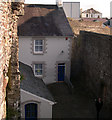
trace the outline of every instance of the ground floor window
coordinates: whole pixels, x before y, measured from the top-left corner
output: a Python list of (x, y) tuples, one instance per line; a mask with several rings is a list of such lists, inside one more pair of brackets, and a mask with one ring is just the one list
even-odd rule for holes
[(34, 120), (37, 120), (37, 111), (38, 113), (37, 108), (38, 107), (37, 104), (33, 103), (28, 103), (30, 104), (26, 104), (25, 107), (25, 120), (32, 120), (30, 119)]
[(34, 72), (35, 76), (40, 77), (44, 76), (43, 75), (43, 64), (34, 64)]

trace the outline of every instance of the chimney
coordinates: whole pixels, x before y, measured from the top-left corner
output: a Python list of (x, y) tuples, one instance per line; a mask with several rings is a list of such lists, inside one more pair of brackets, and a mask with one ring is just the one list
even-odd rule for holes
[(56, 3), (59, 8), (62, 7), (63, 7), (63, 4), (62, 0), (56, 0)]

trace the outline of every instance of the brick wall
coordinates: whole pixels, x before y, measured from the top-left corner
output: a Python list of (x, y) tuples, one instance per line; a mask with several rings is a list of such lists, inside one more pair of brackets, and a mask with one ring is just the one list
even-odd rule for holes
[[(19, 15), (22, 15), (23, 13), (23, 3), (17, 3), (7, 2), (7, 0), (4, 0), (4, 2), (1, 0), (0, 1), (0, 119), (5, 118), (6, 116), (6, 88), (7, 84), (9, 81), (9, 76), (10, 78), (11, 84), (10, 91), (7, 91), (8, 99), (7, 104), (8, 102), (8, 106), (11, 106), (13, 110), (14, 109), (18, 110), (19, 108), (19, 106), (18, 107), (17, 103), (19, 104), (19, 96), (20, 98), (19, 91), (19, 78), (18, 71), (19, 73), (18, 66), (18, 45), (17, 28), (17, 22)], [(11, 70), (10, 75), (8, 75), (9, 67), (9, 60), (11, 64)]]
[(74, 83), (75, 85), (75, 80), (82, 80), (82, 81), (86, 87), (85, 87), (90, 93), (93, 98), (94, 99), (98, 97), (100, 97), (103, 99), (104, 103), (104, 116), (109, 117), (110, 117), (111, 114), (110, 113), (112, 110), (111, 105), (112, 107), (112, 57), (111, 52), (112, 54), (112, 36), (95, 33), (83, 31), (81, 31), (80, 34), (75, 40), (73, 44), (74, 45), (73, 49), (72, 58), (72, 78), (74, 78)]

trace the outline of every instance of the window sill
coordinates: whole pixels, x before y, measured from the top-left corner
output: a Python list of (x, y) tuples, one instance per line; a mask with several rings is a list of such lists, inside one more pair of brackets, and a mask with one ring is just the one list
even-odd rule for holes
[(45, 53), (43, 52), (33, 52), (34, 55), (43, 55)]
[(35, 75), (35, 77), (42, 78), (43, 78), (43, 75)]

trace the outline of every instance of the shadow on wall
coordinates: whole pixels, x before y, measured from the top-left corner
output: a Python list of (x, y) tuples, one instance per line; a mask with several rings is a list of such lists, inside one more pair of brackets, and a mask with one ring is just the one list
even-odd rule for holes
[(100, 97), (107, 103), (110, 103), (110, 99), (111, 87), (110, 89), (111, 83), (111, 63), (112, 65), (111, 56), (111, 51), (112, 41), (112, 36), (100, 34), (90, 32), (82, 31), (81, 31), (79, 36), (78, 37), (74, 39), (72, 49), (72, 60), (71, 75), (72, 81), (75, 85), (77, 81), (81, 83), (83, 83), (83, 86), (87, 89), (85, 90), (91, 91), (91, 95), (95, 98)]
[(76, 36), (78, 37), (74, 39), (72, 49), (72, 60), (71, 71), (71, 75), (72, 83), (75, 85), (79, 84), (84, 90), (88, 91), (90, 95), (92, 98), (96, 98), (100, 97), (103, 99), (104, 103), (105, 110), (109, 109), (108, 110), (107, 115), (109, 117), (111, 117), (112, 105), (111, 106), (112, 97), (111, 92), (112, 94), (112, 80), (111, 82), (112, 76), (112, 59), (111, 55), (112, 49), (112, 36), (101, 34), (91, 32), (81, 31), (79, 36)]

